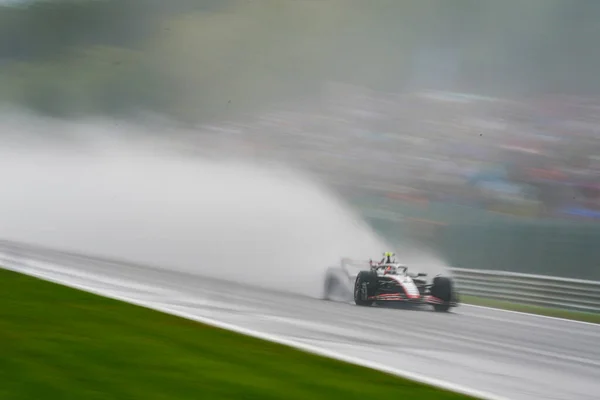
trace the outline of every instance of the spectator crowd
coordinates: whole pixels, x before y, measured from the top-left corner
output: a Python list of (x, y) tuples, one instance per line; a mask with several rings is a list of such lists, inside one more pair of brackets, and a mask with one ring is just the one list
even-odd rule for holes
[(200, 135), (206, 150), (219, 145), (226, 147), (228, 152), (239, 150), (260, 158), (283, 160), (319, 174), (329, 183), (345, 193), (366, 193), (402, 201), (442, 202), (529, 217), (594, 219), (600, 217), (600, 133), (598, 135), (600, 99), (561, 95), (538, 97), (503, 99), (459, 93), (428, 91), (409, 93), (382, 93), (348, 85), (332, 83), (318, 100), (299, 105), (279, 106), (259, 115), (251, 115), (217, 126), (203, 126), (201, 130), (214, 135)]

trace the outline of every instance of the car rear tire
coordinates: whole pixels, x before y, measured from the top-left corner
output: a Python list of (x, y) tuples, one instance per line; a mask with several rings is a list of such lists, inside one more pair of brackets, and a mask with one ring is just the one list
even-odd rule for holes
[(375, 291), (376, 287), (377, 278), (372, 272), (368, 271), (360, 271), (357, 276), (355, 281), (354, 294), (354, 300), (356, 305), (363, 306), (371, 306), (374, 301), (365, 299), (364, 297), (369, 297), (373, 295)]
[(330, 300), (331, 298), (331, 294), (334, 288), (335, 283), (332, 277), (328, 274), (325, 279), (324, 288), (323, 298), (326, 300)]

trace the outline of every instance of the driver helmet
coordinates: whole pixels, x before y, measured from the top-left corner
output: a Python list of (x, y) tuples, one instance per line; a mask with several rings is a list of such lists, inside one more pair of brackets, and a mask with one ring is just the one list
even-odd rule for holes
[(389, 263), (393, 262), (392, 259), (392, 257), (395, 257), (395, 254), (392, 252), (385, 252), (384, 255), (384, 262)]

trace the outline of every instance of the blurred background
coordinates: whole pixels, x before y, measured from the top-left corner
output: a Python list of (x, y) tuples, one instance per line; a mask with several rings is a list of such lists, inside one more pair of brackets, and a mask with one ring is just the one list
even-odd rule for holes
[[(353, 205), (376, 230), (395, 242), (411, 242), (434, 251), (454, 267), (504, 270), (600, 280), (600, 97), (600, 47), (600, 2), (593, 0), (187, 0), (5, 0), (0, 3), (0, 101), (5, 121), (24, 112), (56, 119), (77, 120), (99, 117), (153, 126), (146, 135), (166, 135), (183, 151), (205, 157), (237, 157), (284, 163), (311, 172)], [(54, 130), (40, 133), (52, 141), (70, 141), (69, 133)]]

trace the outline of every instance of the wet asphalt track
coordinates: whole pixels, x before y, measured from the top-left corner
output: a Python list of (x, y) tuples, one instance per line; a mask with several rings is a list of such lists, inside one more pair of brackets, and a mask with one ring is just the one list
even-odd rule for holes
[(278, 335), (300, 342), (326, 348), (346, 355), (362, 358), (516, 400), (545, 399), (575, 400), (600, 398), (600, 325), (579, 323), (462, 305), (449, 314), (434, 313), (427, 308), (421, 310), (364, 308), (345, 303), (326, 301), (236, 285), (175, 272), (106, 262), (81, 257), (65, 256), (49, 252), (38, 256), (41, 262), (10, 261), (15, 257), (9, 254), (8, 261), (2, 260), (7, 267), (47, 277), (86, 285), (143, 300), (159, 301), (175, 309), (260, 331)]

